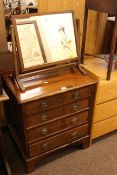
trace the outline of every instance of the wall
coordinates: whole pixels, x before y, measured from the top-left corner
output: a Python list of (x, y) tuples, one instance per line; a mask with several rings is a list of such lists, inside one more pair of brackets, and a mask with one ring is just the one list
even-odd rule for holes
[(105, 31), (107, 20), (107, 16), (109, 15), (102, 13), (95, 12), (93, 11), (89, 11), (88, 26), (87, 28), (86, 43), (85, 53), (95, 55), (95, 54), (99, 54), (103, 53), (103, 49), (104, 39)]
[[(89, 54), (93, 54), (100, 53), (102, 52), (104, 35), (107, 18), (107, 15), (103, 14), (100, 14), (96, 12), (92, 11), (90, 11), (89, 14), (88, 23), (87, 36), (85, 52)], [(83, 21), (84, 17), (84, 10), (85, 0), (47, 0), (41, 1), (43, 0), (38, 0), (38, 6), (39, 12), (45, 12), (56, 11), (73, 10), (75, 11), (76, 18), (79, 18), (80, 20), (80, 44), (82, 41)]]
[(5, 26), (4, 15), (3, 4), (2, 0), (0, 0), (0, 52), (6, 52), (7, 50), (7, 46), (6, 35)]
[[(103, 14), (100, 14), (96, 12), (91, 11), (89, 14), (88, 23), (87, 37), (86, 44), (85, 52), (88, 54), (92, 54), (101, 53), (103, 47), (103, 43), (105, 28), (107, 19), (107, 15)], [(55, 11), (74, 10), (75, 12), (76, 18), (79, 18), (80, 20), (80, 44), (82, 41), (82, 32), (83, 28), (84, 10), (85, 0), (47, 0), (41, 1), (43, 0), (37, 0), (39, 12), (46, 12)], [(6, 39), (5, 31), (4, 22), (3, 10), (2, 1), (0, 1), (0, 23), (2, 27), (0, 27), (0, 51), (5, 51), (7, 50)], [(30, 1), (32, 0), (28, 0), (26, 1)]]

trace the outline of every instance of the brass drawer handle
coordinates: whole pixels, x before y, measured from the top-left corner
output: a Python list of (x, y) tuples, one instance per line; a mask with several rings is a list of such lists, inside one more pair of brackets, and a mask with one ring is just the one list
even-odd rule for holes
[(49, 149), (49, 145), (50, 144), (47, 143), (43, 144), (42, 148), (45, 150), (48, 150)]
[(73, 125), (77, 124), (78, 119), (76, 118), (78, 117), (74, 117), (73, 119), (72, 117), (72, 121)]
[(78, 132), (73, 132), (72, 134), (72, 138), (75, 139), (79, 138), (78, 137)]
[(80, 95), (80, 92), (78, 91), (73, 95), (73, 99), (78, 99)]
[(49, 134), (49, 132), (48, 128), (43, 128), (42, 130), (42, 134), (45, 136)]
[(73, 105), (72, 108), (73, 111), (78, 111), (78, 105)]
[(44, 108), (48, 107), (49, 105), (50, 104), (46, 101), (44, 101), (43, 103), (42, 101), (41, 107)]
[(46, 114), (42, 116), (41, 115), (41, 120), (44, 121), (48, 120), (48, 115)]

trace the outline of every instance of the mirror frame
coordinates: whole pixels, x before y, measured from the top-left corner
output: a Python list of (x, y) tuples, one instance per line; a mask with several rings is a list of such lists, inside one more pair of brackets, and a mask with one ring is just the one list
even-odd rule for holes
[[(63, 12), (59, 12), (43, 13), (28, 14), (22, 15), (13, 15), (12, 18), (12, 22), (14, 30), (14, 33), (16, 41), (16, 45), (18, 53), (18, 56), (17, 61), (19, 66), (18, 67), (20, 71), (21, 74), (31, 72), (31, 71), (35, 71), (39, 69), (42, 69), (47, 67), (54, 66), (58, 64), (62, 64), (71, 62), (78, 61), (78, 63), (80, 58), (79, 53), (80, 48), (79, 44), (80, 40), (79, 32), (77, 31), (75, 15), (74, 16), (74, 11), (61, 11)], [(39, 44), (42, 52), (43, 59), (45, 63), (45, 64), (38, 65), (26, 68), (25, 69), (24, 64), (21, 51), (20, 43), (18, 35), (16, 19), (19, 19), (19, 22), (21, 18), (22, 19), (25, 21), (22, 23), (21, 21), (18, 25), (30, 23), (31, 22), (26, 22), (25, 19), (27, 19), (34, 16), (39, 16), (50, 15), (61, 14), (65, 14), (67, 13), (71, 13), (72, 15), (73, 24), (74, 34), (76, 50), (77, 56), (73, 58), (63, 59), (59, 61), (55, 61), (47, 63), (47, 62), (43, 46), (42, 41), (40, 36), (40, 32), (37, 29), (37, 25), (35, 24), (36, 33), (38, 37)], [(34, 23), (34, 20), (30, 20), (33, 21)]]

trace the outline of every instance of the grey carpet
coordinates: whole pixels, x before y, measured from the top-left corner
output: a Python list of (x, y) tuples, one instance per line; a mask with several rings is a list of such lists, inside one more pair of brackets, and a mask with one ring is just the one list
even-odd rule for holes
[[(59, 151), (46, 157), (36, 169), (31, 173), (28, 175), (117, 175), (117, 132), (112, 132), (112, 133), (100, 138), (95, 140), (94, 142), (89, 148), (82, 150), (72, 146)], [(13, 174), (14, 175), (25, 175), (24, 165), (19, 153), (15, 146), (11, 141), (11, 140), (7, 133), (7, 136), (5, 136), (6, 145), (7, 149), (6, 150), (7, 154)]]

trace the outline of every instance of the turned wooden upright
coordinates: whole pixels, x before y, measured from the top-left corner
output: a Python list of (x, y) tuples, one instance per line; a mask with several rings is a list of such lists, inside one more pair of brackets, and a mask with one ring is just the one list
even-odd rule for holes
[(111, 45), (110, 54), (108, 65), (107, 75), (106, 79), (109, 80), (110, 80), (111, 72), (112, 71), (113, 59), (115, 50), (117, 34), (117, 0), (102, 0), (104, 1), (100, 0), (86, 0), (85, 7), (84, 21), (83, 32), (82, 44), (81, 55), (81, 63), (85, 62), (84, 61), (85, 44), (86, 38), (87, 22), (88, 14), (88, 10), (94, 10), (100, 12), (111, 14), (115, 16), (116, 17), (115, 20), (112, 39)]

